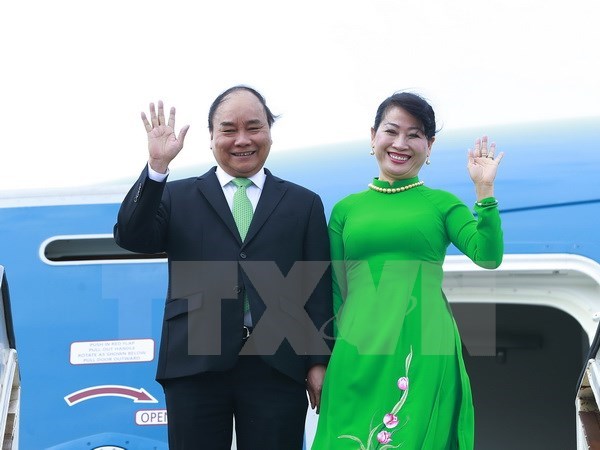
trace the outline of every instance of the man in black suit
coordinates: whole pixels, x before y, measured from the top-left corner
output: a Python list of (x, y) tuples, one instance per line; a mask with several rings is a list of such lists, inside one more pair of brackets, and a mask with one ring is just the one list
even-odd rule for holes
[[(318, 195), (300, 186), (276, 177), (263, 167), (271, 147), (271, 127), (275, 119), (261, 94), (248, 86), (234, 86), (217, 97), (210, 108), (208, 119), (212, 150), (218, 165), (197, 178), (166, 182), (169, 164), (182, 149), (188, 126), (175, 135), (175, 109), (171, 108), (167, 123), (162, 102), (150, 106), (150, 122), (143, 112), (142, 117), (148, 136), (149, 160), (147, 166), (122, 203), (114, 233), (117, 243), (126, 249), (147, 253), (167, 252), (169, 264), (169, 282), (159, 354), (157, 379), (164, 387), (168, 416), (169, 447), (178, 450), (230, 450), (234, 423), (238, 450), (302, 450), (304, 425), (309, 396), (311, 407), (318, 409), (323, 379), (330, 349), (327, 343), (328, 323), (332, 316), (328, 239), (323, 205)], [(251, 223), (246, 231), (234, 218), (237, 184), (245, 184)]]

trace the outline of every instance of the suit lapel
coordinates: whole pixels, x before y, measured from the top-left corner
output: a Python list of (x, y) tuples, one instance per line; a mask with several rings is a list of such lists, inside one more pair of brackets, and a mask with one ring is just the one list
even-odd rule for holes
[(240, 236), (231, 211), (226, 200), (221, 186), (215, 173), (216, 168), (214, 166), (213, 168), (201, 176), (196, 179), (196, 186), (201, 193), (207, 200), (226, 226), (241, 244)]
[[(264, 169), (267, 176), (265, 182), (260, 198), (246, 237), (246, 242), (249, 242), (258, 232), (267, 220), (283, 197), (287, 189), (284, 181), (272, 175), (269, 170)], [(207, 200), (226, 226), (241, 244), (240, 236), (231, 211), (228, 205), (217, 177), (215, 173), (216, 168), (213, 168), (201, 176), (196, 179), (196, 186), (200, 192)]]
[(267, 220), (283, 197), (287, 189), (283, 180), (273, 176), (269, 170), (264, 169), (267, 176), (265, 182), (260, 198), (246, 237), (246, 242), (249, 242), (258, 232)]

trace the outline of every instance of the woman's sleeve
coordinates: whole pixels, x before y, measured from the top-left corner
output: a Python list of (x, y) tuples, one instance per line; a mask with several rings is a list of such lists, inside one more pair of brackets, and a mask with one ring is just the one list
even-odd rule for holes
[(503, 232), (502, 232), (500, 215), (498, 209), (498, 203), (492, 196), (475, 203), (475, 218), (469, 208), (457, 199), (449, 210), (446, 219), (446, 225), (449, 237), (452, 243), (478, 266), (489, 269), (495, 269), (501, 264), (504, 250)]
[(337, 323), (339, 314), (346, 297), (347, 289), (346, 279), (345, 258), (343, 238), (344, 215), (337, 204), (332, 211), (328, 228), (329, 230), (332, 270), (333, 306), (334, 322), (333, 326), (334, 332), (334, 336), (338, 336)]

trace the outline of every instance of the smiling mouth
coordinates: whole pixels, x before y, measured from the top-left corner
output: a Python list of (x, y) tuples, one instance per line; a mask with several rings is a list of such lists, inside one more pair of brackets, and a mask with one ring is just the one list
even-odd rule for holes
[(232, 153), (232, 156), (241, 157), (245, 157), (250, 156), (256, 153), (256, 151), (250, 151), (246, 152)]
[(392, 160), (400, 162), (405, 162), (409, 160), (410, 158), (409, 156), (396, 154), (394, 153), (388, 153), (389, 156)]

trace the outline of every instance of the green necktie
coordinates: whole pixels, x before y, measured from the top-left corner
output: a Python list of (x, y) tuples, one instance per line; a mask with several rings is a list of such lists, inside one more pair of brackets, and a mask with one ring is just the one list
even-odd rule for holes
[[(252, 219), (253, 213), (253, 208), (245, 189), (252, 184), (252, 181), (246, 178), (235, 178), (231, 181), (238, 187), (233, 198), (233, 216), (241, 237), (242, 241), (244, 241)], [(244, 296), (244, 313), (249, 312), (249, 303), (246, 293)]]
[(252, 184), (252, 181), (246, 178), (235, 178), (231, 181), (238, 187), (233, 197), (233, 216), (243, 242), (245, 238), (252, 219), (253, 213), (252, 205), (247, 195), (246, 190), (247, 187)]

